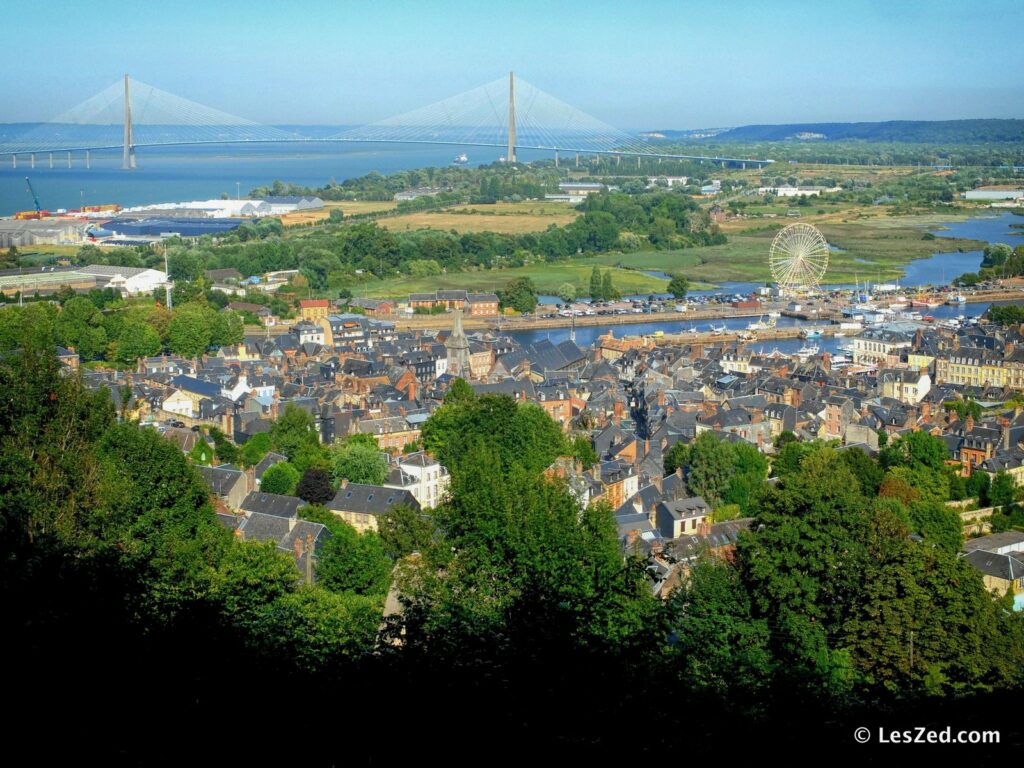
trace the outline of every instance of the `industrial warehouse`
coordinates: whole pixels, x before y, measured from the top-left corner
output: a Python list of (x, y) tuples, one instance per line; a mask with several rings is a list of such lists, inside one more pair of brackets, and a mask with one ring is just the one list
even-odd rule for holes
[(98, 265), (76, 267), (45, 266), (33, 269), (25, 268), (0, 271), (0, 293), (11, 296), (18, 293), (33, 294), (53, 293), (65, 286), (80, 292), (96, 289), (112, 288), (127, 296), (137, 296), (152, 293), (153, 290), (167, 286), (166, 272), (146, 268)]
[(10, 218), (0, 218), (0, 248), (25, 247), (36, 245), (81, 245), (87, 243), (112, 246), (145, 245), (171, 237), (194, 238), (206, 235), (217, 236), (233, 230), (248, 220), (297, 212), (322, 209), (325, 203), (318, 197), (281, 196), (259, 199), (211, 200), (156, 204), (122, 209), (118, 205), (85, 206), (80, 209), (50, 211), (43, 208), (27, 177), (26, 183), (35, 203), (35, 210), (20, 211)]

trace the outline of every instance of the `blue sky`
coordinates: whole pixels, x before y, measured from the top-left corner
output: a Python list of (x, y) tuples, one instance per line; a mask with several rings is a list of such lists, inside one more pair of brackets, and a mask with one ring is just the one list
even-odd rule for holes
[(422, 106), (489, 81), (512, 69), (536, 86), (589, 113), (622, 128), (687, 128), (785, 122), (1024, 117), (1024, 64), (1019, 41), (1024, 5), (1020, 0), (809, 0), (626, 2), (404, 0), (306, 0), (302, 3), (221, 0), (126, 3), (51, 0), (21, 4), (5, 13), (3, 76), (0, 80), (0, 122), (47, 120), (116, 81), (123, 73), (195, 101), (264, 123), (352, 124), (372, 121)]

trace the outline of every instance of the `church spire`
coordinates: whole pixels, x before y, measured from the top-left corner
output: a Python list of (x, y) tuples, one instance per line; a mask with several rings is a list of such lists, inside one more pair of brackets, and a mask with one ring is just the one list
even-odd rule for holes
[(469, 342), (463, 330), (462, 323), (462, 310), (457, 308), (454, 312), (454, 323), (452, 331), (445, 343), (448, 361), (448, 373), (453, 376), (468, 379), (470, 374), (469, 359)]

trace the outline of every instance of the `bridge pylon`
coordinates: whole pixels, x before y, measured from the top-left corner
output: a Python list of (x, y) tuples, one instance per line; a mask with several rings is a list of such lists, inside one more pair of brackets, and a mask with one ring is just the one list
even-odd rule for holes
[(514, 72), (509, 72), (509, 107), (508, 114), (509, 118), (508, 127), (508, 143), (507, 156), (509, 164), (517, 162), (515, 150), (516, 146), (515, 94), (515, 87)]
[(127, 170), (136, 168), (136, 162), (131, 115), (129, 77), (125, 73), (124, 80), (124, 124), (122, 169)]

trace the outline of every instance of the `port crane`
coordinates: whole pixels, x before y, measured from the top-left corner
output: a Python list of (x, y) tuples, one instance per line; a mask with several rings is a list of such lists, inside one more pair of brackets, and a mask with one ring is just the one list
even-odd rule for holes
[(39, 214), (41, 213), (41, 206), (40, 201), (30, 181), (29, 177), (26, 176), (25, 179), (28, 189), (28, 190), (32, 196), (34, 202), (36, 213)]

